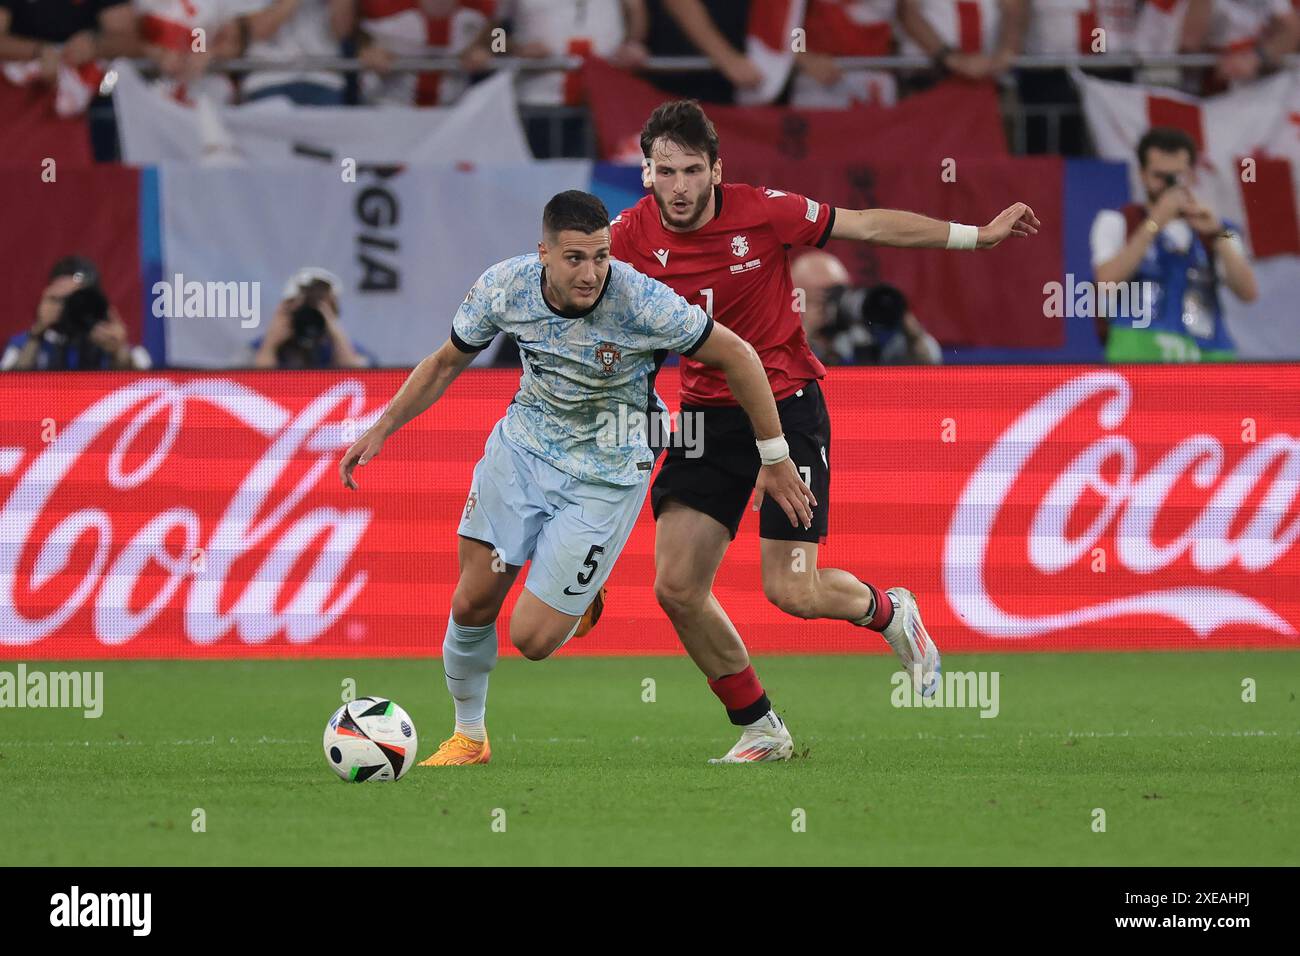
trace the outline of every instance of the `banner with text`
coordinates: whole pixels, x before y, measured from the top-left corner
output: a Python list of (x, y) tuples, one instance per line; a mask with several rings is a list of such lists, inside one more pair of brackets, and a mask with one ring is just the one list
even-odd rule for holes
[[(11, 373), (0, 380), (0, 658), (437, 656), (457, 573), (455, 530), (485, 437), (514, 394), (518, 372), (468, 371), (441, 402), (389, 439), (381, 455), (356, 473), (360, 491), (342, 489), (336, 469), (342, 451), (378, 414), (403, 379), (402, 373), (76, 374)], [(946, 652), (1296, 647), (1300, 613), (1300, 367), (1019, 367), (991, 375), (985, 368), (835, 369), (825, 383), (834, 429), (830, 531), (819, 558), (883, 586), (903, 584), (917, 592), (931, 632)], [(716, 580), (715, 591), (754, 653), (885, 652), (877, 636), (840, 622), (793, 620), (763, 599), (754, 514), (749, 512)], [(600, 625), (562, 654), (679, 654), (676, 637), (653, 597), (654, 525), (646, 507), (610, 579), (609, 600)], [(661, 392), (675, 408), (678, 376), (670, 367), (661, 374)], [(502, 650), (508, 654), (511, 599), (501, 617)], [(1196, 422), (1187, 419), (1187, 394), (1196, 395)]]
[(305, 266), (325, 267), (343, 279), (340, 319), (352, 339), (384, 365), (414, 365), (446, 340), (454, 313), (469, 288), (490, 263), (536, 250), (544, 204), (558, 191), (588, 186), (591, 164), (579, 159), (489, 168), (359, 166), (354, 182), (345, 182), (330, 168), (241, 170), (170, 164), (160, 171), (161, 271), (150, 283), (161, 282), (146, 320), (165, 323), (166, 364), (199, 367), (230, 367), (250, 364), (252, 343), (264, 335), (288, 279)]

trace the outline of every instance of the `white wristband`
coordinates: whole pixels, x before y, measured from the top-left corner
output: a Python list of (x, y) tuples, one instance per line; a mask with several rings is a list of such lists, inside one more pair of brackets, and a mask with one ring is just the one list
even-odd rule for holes
[(785, 460), (789, 457), (789, 447), (786, 438), (782, 435), (771, 439), (755, 439), (761, 461), (764, 466), (775, 464)]
[(946, 248), (952, 250), (959, 250), (976, 249), (978, 241), (978, 226), (950, 222), (949, 233)]

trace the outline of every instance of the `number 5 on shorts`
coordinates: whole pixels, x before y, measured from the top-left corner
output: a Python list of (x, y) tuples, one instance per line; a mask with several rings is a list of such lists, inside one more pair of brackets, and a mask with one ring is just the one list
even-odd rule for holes
[(582, 566), (587, 569), (585, 573), (580, 571), (577, 575), (577, 583), (585, 587), (592, 579), (598, 568), (597, 557), (605, 552), (605, 548), (597, 545), (592, 545)]

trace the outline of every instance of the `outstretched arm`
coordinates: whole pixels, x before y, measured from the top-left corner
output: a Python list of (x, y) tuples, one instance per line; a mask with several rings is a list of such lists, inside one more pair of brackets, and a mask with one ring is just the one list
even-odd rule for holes
[(377, 456), (386, 438), (406, 423), (419, 415), (439, 399), (454, 380), (475, 358), (476, 352), (465, 352), (458, 348), (449, 340), (415, 367), (394, 397), (381, 417), (348, 449), (339, 465), (340, 478), (346, 487), (356, 490), (357, 486), (352, 477), (353, 469)]
[(1009, 236), (1027, 237), (1036, 234), (1041, 223), (1027, 204), (1015, 202), (985, 226), (964, 226), (905, 211), (882, 209), (853, 210), (837, 208), (831, 238), (859, 240), (887, 246), (924, 248), (993, 248)]
[(720, 369), (725, 373), (730, 390), (750, 420), (763, 462), (756, 484), (755, 510), (760, 506), (766, 494), (775, 500), (795, 527), (811, 528), (811, 510), (817, 503), (811, 491), (801, 479), (789, 456), (773, 394), (761, 361), (751, 345), (721, 325), (714, 324), (706, 340), (690, 355), (694, 360)]

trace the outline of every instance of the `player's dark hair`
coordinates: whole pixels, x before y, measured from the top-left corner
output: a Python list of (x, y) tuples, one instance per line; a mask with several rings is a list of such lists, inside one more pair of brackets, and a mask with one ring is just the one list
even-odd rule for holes
[(665, 102), (655, 109), (647, 120), (640, 134), (640, 146), (644, 157), (650, 158), (654, 143), (661, 138), (686, 150), (707, 155), (711, 166), (717, 161), (719, 152), (719, 139), (715, 128), (696, 99), (685, 99)]
[(549, 236), (556, 236), (560, 231), (571, 230), (591, 234), (609, 226), (610, 217), (604, 203), (597, 197), (581, 190), (567, 190), (554, 195), (543, 210), (543, 232)]
[(1189, 152), (1191, 165), (1195, 165), (1198, 151), (1194, 141), (1185, 131), (1172, 127), (1153, 127), (1142, 136), (1136, 147), (1136, 154), (1141, 168), (1146, 169), (1148, 150), (1155, 149), (1172, 153), (1183, 151)]

